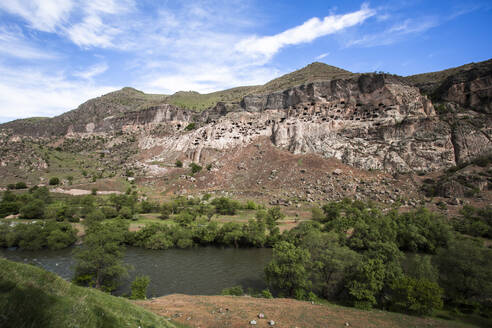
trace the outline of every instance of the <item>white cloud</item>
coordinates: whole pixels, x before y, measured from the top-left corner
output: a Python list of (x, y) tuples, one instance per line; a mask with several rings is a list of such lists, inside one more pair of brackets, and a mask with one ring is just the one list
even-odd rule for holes
[(66, 32), (71, 41), (82, 47), (98, 47), (105, 48), (113, 46), (113, 37), (121, 32), (118, 29), (104, 24), (99, 16), (93, 15), (91, 16), (86, 16), (83, 21), (70, 27)]
[(320, 56), (315, 57), (316, 60), (320, 60), (328, 56), (330, 53), (328, 52), (329, 53), (325, 53), (318, 55)]
[(100, 74), (104, 73), (110, 67), (105, 63), (101, 63), (92, 66), (87, 69), (87, 70), (76, 72), (73, 75), (81, 78), (89, 80)]
[(29, 23), (32, 28), (46, 32), (54, 32), (59, 24), (66, 21), (74, 5), (74, 1), (70, 0), (2, 0), (0, 3), (0, 8), (12, 14), (19, 15)]
[(24, 68), (26, 69), (11, 68), (0, 66), (0, 117), (4, 120), (30, 117), (35, 116), (51, 116), (59, 114), (75, 108), (84, 101), (118, 89), (118, 88), (110, 86), (99, 86), (88, 83), (86, 81), (78, 82), (68, 80), (62, 72), (47, 73), (36, 69)]
[(371, 9), (366, 5), (363, 5), (360, 10), (348, 14), (340, 15), (332, 15), (324, 17), (322, 20), (316, 17), (310, 19), (303, 24), (287, 30), (275, 35), (261, 37), (253, 36), (239, 42), (235, 47), (237, 51), (245, 54), (261, 61), (265, 62), (269, 60), (282, 48), (289, 45), (295, 45), (310, 42), (320, 37), (335, 33), (352, 26), (362, 23), (368, 18), (375, 15), (375, 10)]

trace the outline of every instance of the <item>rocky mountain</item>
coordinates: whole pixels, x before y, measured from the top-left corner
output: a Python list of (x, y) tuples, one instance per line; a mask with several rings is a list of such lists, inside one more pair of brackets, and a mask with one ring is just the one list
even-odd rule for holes
[[(126, 88), (86, 102), (74, 110), (50, 119), (19, 120), (0, 125), (2, 159), (0, 169), (4, 175), (33, 176), (38, 170), (46, 170), (50, 161), (46, 148), (76, 155), (101, 154), (94, 170), (110, 172), (112, 176), (124, 175), (130, 170), (143, 178), (163, 179), (173, 185), (174, 163), (179, 160), (187, 166), (191, 161), (207, 167), (217, 181), (231, 181), (238, 178), (236, 172), (226, 176), (227, 168), (232, 162), (237, 163), (235, 170), (248, 171), (246, 150), (254, 144), (272, 154), (273, 149), (297, 156), (317, 156), (322, 159), (338, 161), (349, 173), (351, 169), (388, 174), (426, 174), (465, 164), (492, 152), (492, 118), (491, 113), (492, 83), (492, 60), (444, 71), (405, 77), (387, 74), (356, 74), (324, 64), (316, 63), (267, 83), (263, 86), (243, 87), (206, 95), (195, 93), (178, 93), (172, 96), (147, 94), (131, 88)], [(12, 155), (20, 151), (26, 155), (22, 158)], [(78, 158), (79, 163), (90, 161)], [(282, 166), (271, 170), (282, 171)], [(183, 179), (194, 182), (194, 177)], [(242, 189), (252, 189), (251, 184)], [(255, 164), (255, 170), (262, 169)]]

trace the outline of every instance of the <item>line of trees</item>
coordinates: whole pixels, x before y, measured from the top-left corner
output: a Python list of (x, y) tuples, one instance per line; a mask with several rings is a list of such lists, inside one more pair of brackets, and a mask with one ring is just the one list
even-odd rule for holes
[(322, 298), (365, 309), (376, 307), (388, 310), (420, 315), (429, 314), (445, 305), (463, 311), (478, 311), (484, 315), (491, 315), (492, 281), (492, 250), (485, 248), (477, 241), (452, 232), (452, 227), (441, 217), (425, 209), (400, 214), (395, 210), (385, 213), (371, 205), (356, 201), (347, 200), (337, 203), (329, 203), (322, 208), (323, 216), (316, 212), (318, 220), (304, 223), (281, 235), (280, 240), (274, 245), (273, 260), (265, 269), (266, 278), (270, 288), (280, 295), (302, 299)]

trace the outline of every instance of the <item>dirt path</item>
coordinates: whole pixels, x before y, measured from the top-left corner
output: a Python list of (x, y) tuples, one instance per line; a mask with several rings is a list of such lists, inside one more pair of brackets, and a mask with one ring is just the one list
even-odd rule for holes
[[(74, 196), (88, 195), (92, 193), (92, 191), (91, 190), (77, 189), (70, 189), (54, 188), (50, 190), (50, 192), (57, 193), (68, 194)], [(122, 194), (122, 192), (118, 191), (97, 191), (98, 196), (99, 195), (116, 194)]]
[[(268, 320), (275, 320), (275, 327), (297, 327), (301, 328), (316, 327), (348, 327), (362, 327), (366, 328), (403, 327), (432, 327), (436, 328), (453, 327), (466, 327), (457, 323), (435, 319), (415, 317), (380, 311), (364, 311), (351, 308), (332, 305), (321, 305), (290, 299), (261, 299), (249, 297), (217, 296), (195, 296), (175, 294), (155, 299), (135, 302), (155, 313), (193, 327), (209, 328), (216, 327), (269, 327)], [(263, 313), (266, 317), (262, 320), (257, 317), (259, 313)], [(257, 320), (257, 325), (251, 325), (250, 320)]]

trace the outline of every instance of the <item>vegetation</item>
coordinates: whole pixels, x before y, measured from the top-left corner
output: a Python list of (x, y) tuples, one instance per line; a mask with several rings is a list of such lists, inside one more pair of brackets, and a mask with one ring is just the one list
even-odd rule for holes
[(147, 276), (137, 276), (131, 285), (131, 296), (130, 298), (135, 300), (138, 299), (146, 299), (147, 289), (150, 282), (150, 278)]
[[(395, 210), (384, 213), (374, 205), (355, 201), (346, 200), (327, 204), (322, 208), (324, 216), (318, 211), (312, 211), (317, 221), (303, 223), (280, 236), (280, 241), (274, 244), (273, 261), (264, 269), (268, 284), (277, 294), (303, 299), (311, 299), (310, 292), (329, 300), (365, 309), (374, 307), (417, 315), (429, 315), (444, 307), (467, 313), (479, 313), (487, 318), (492, 315), (489, 300), (492, 295), (492, 250), (485, 248), (479, 243), (452, 232), (452, 228), (442, 217), (423, 208), (407, 213), (399, 213)], [(478, 211), (465, 208), (468, 214), (476, 215)]]
[(74, 282), (83, 286), (88, 286), (107, 291), (111, 291), (116, 289), (119, 278), (127, 274), (127, 267), (122, 264), (124, 235), (128, 230), (128, 225), (121, 220), (117, 221), (105, 224), (98, 222), (92, 222), (87, 229), (83, 245), (80, 249), (75, 250), (75, 257), (77, 261), (75, 269), (75, 275)]
[(82, 328), (105, 327), (109, 328), (124, 327), (174, 327), (173, 323), (129, 302), (123, 298), (112, 296), (94, 289), (78, 287), (45, 270), (29, 265), (12, 262), (0, 258), (0, 327), (26, 327), (53, 328), (78, 327)]

